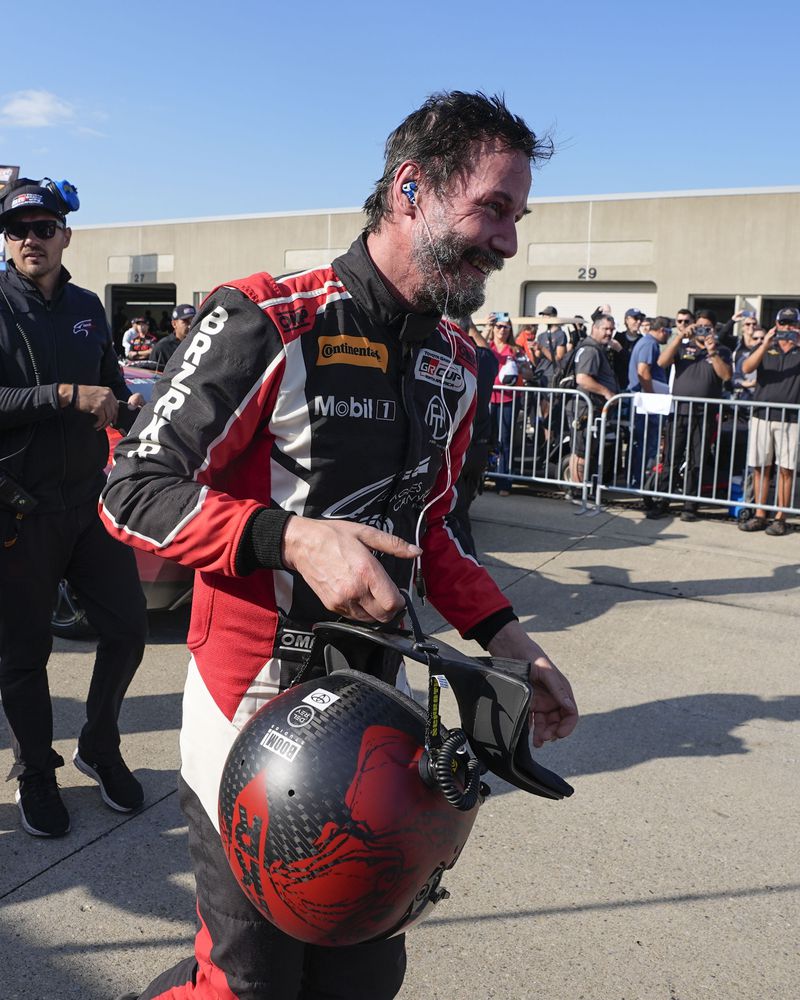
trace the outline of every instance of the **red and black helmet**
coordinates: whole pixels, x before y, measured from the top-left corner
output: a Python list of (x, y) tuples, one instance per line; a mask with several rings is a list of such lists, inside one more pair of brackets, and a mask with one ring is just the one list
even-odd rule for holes
[[(470, 659), (439, 642), (338, 623), (315, 627), (314, 656), (329, 672), (293, 686), (267, 703), (241, 730), (226, 761), (219, 791), (219, 827), (224, 850), (238, 883), (259, 912), (290, 937), (320, 946), (347, 946), (388, 937), (408, 928), (447, 893), (439, 886), (443, 872), (457, 863), (487, 789), (479, 780), (486, 768), (528, 791), (554, 799), (571, 794), (571, 786), (527, 757), (527, 723), (531, 692), (527, 682), (485, 662)], [(432, 674), (428, 713), (400, 691), (367, 672), (350, 669), (365, 645), (426, 662)], [(465, 730), (446, 731), (438, 719), (438, 686), (449, 682), (454, 690)], [(476, 758), (467, 751), (467, 738)]]
[(417, 920), (428, 905), (439, 898), (441, 873), (455, 864), (474, 824), (478, 802), (466, 812), (453, 807), (437, 785), (430, 786), (420, 774), (426, 726), (426, 713), (407, 696), (372, 676), (348, 670), (295, 686), (270, 701), (241, 731), (226, 762), (219, 797), (220, 830), (228, 861), (244, 892), (261, 914), (293, 938), (318, 945), (345, 946), (390, 936)]

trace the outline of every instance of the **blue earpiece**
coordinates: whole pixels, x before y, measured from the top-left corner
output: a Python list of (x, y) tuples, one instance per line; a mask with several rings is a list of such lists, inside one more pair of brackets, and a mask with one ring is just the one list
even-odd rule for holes
[(402, 185), (401, 189), (403, 193), (407, 198), (412, 206), (416, 206), (416, 193), (418, 189), (416, 181), (413, 180), (406, 182)]

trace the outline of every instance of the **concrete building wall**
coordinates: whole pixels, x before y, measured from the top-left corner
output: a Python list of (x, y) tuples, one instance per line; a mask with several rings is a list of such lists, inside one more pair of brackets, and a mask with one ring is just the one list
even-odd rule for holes
[[(619, 301), (671, 316), (694, 296), (728, 296), (760, 303), (762, 296), (800, 298), (800, 188), (727, 192), (697, 192), (531, 200), (529, 213), (518, 226), (519, 252), (488, 284), (486, 309), (503, 309), (520, 316), (537, 304), (554, 304), (563, 315), (573, 310), (572, 302), (600, 304), (613, 294)], [(364, 219), (358, 210), (332, 211), (76, 228), (67, 263), (77, 282), (96, 291), (111, 309), (107, 290), (113, 285), (175, 284), (176, 301), (189, 301), (226, 280), (264, 269), (276, 274), (324, 263), (347, 247), (360, 230)]]

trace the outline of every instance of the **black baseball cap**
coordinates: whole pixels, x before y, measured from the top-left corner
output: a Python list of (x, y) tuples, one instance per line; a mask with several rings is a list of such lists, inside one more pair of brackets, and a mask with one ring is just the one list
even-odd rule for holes
[(558, 314), (557, 310), (554, 306), (550, 305), (543, 308), (538, 314), (544, 316), (557, 316)]
[(15, 185), (6, 191), (0, 202), (0, 227), (5, 224), (12, 213), (25, 210), (42, 210), (50, 213), (57, 217), (60, 221), (65, 222), (64, 205), (56, 193), (47, 187), (42, 187), (40, 183), (29, 178), (20, 178)]
[(179, 304), (172, 310), (172, 319), (177, 320), (181, 319), (186, 320), (192, 319), (196, 314), (196, 310), (194, 306), (189, 304)]
[(629, 308), (624, 314), (626, 318), (631, 317), (642, 320), (646, 318), (645, 314), (641, 311), (635, 308)]
[(776, 324), (785, 325), (800, 325), (800, 310), (794, 307), (787, 307), (780, 310), (776, 317)]

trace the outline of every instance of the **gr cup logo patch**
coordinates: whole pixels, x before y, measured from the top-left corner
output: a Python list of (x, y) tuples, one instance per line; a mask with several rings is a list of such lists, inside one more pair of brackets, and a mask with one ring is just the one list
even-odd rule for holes
[(453, 361), (450, 357), (425, 348), (419, 355), (416, 364), (416, 374), (418, 378), (447, 390), (460, 391), (464, 389), (465, 383), (462, 366)]
[(386, 345), (370, 341), (367, 338), (340, 334), (332, 337), (320, 337), (318, 343), (318, 355), (316, 366), (323, 366), (341, 364), (352, 366), (376, 368), (386, 373), (388, 365), (388, 349)]

